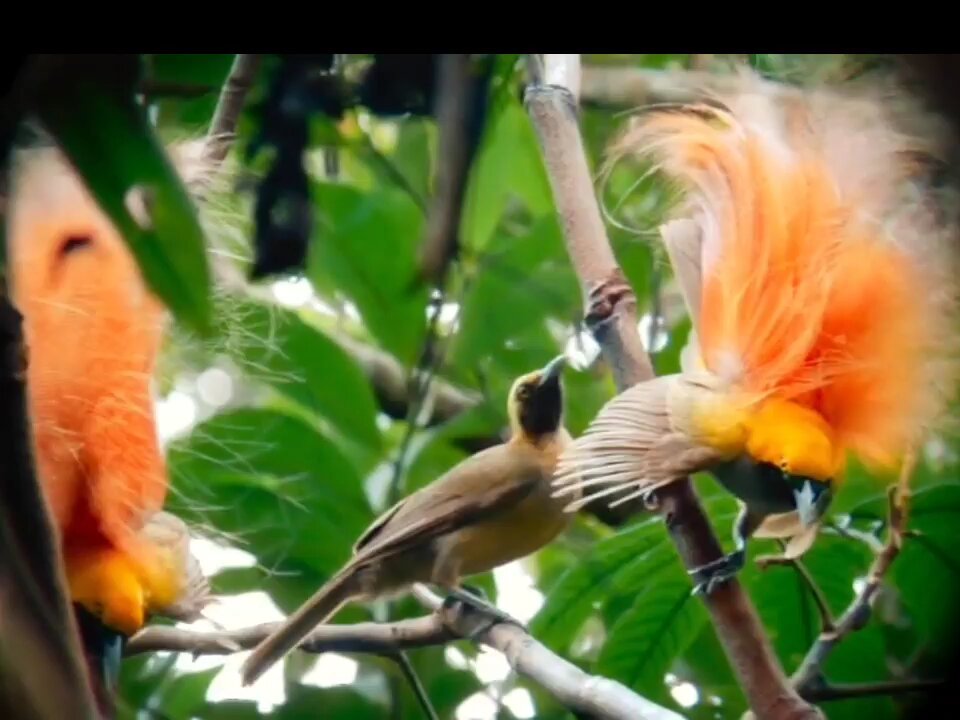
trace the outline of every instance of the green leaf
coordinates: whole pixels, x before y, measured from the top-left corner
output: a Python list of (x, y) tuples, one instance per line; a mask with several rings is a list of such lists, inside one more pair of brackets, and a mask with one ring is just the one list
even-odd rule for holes
[(309, 273), (317, 287), (344, 293), (355, 303), (369, 330), (381, 344), (407, 366), (415, 365), (427, 332), (427, 290), (418, 284), (416, 253), (420, 243), (424, 224), (422, 213), (402, 191), (385, 189), (365, 193), (348, 186), (320, 182), (316, 195), (321, 218), (319, 234), (311, 246)]
[[(787, 672), (792, 672), (802, 661), (820, 629), (820, 617), (808, 587), (792, 566), (776, 566), (761, 570), (752, 561), (757, 555), (779, 552), (779, 547), (773, 543), (763, 543), (756, 541), (751, 549), (750, 560), (741, 577), (756, 607), (776, 651)], [(854, 597), (853, 582), (866, 571), (871, 559), (870, 552), (863, 544), (843, 538), (821, 535), (812, 549), (801, 559), (824, 594), (833, 614), (838, 615)]]
[(470, 175), (465, 199), (462, 225), (465, 245), (476, 251), (483, 250), (498, 226), (511, 198), (518, 197), (532, 217), (541, 217), (553, 212), (552, 192), (543, 162), (538, 142), (529, 117), (516, 97), (503, 95), (503, 100), (493, 108)]
[(920, 533), (919, 537), (907, 539), (900, 555), (892, 566), (891, 573), (921, 641), (931, 646), (932, 651), (943, 650), (944, 640), (957, 630), (956, 609), (960, 596), (960, 564), (954, 549), (960, 545), (960, 487), (953, 485), (943, 485), (919, 491), (912, 498), (908, 527)]
[(569, 569), (549, 591), (544, 604), (530, 624), (531, 633), (547, 646), (562, 653), (569, 645), (585, 621), (603, 600), (618, 578), (618, 574), (633, 563), (641, 566), (655, 550), (668, 541), (661, 523), (655, 519), (628, 528), (599, 542), (589, 550), (581, 562)]
[(706, 623), (701, 629), (697, 637), (679, 657), (678, 674), (693, 683), (700, 692), (701, 702), (688, 712), (690, 717), (714, 719), (718, 707), (711, 702), (711, 698), (718, 698), (721, 704), (719, 707), (723, 717), (739, 717), (747, 708), (744, 695), (733, 672), (724, 650), (717, 637), (713, 624)]
[(269, 716), (277, 720), (312, 720), (319, 717), (346, 718), (353, 720), (382, 720), (385, 715), (385, 708), (365, 698), (349, 687), (318, 688), (299, 684), (288, 686), (288, 697), (286, 702)]
[(674, 661), (696, 638), (707, 620), (706, 612), (701, 601), (692, 595), (689, 579), (680, 567), (670, 565), (661, 572), (649, 577), (644, 587), (636, 596), (632, 608), (623, 614), (611, 628), (597, 663), (596, 672), (622, 682), (645, 696), (664, 699), (668, 696), (664, 683), (664, 677)]
[(378, 405), (369, 381), (354, 359), (336, 342), (292, 311), (251, 301), (242, 301), (232, 307), (230, 324), (225, 331), (227, 350), (249, 376), (266, 383), (301, 405), (329, 421), (344, 439), (364, 447), (371, 453), (379, 453), (384, 443), (376, 424)]
[[(157, 54), (146, 56), (148, 67), (147, 76), (152, 87), (159, 91), (159, 124), (163, 125), (175, 123), (182, 128), (205, 132), (214, 113), (221, 90), (232, 66), (235, 54)], [(195, 97), (175, 98), (164, 97), (163, 92), (167, 90), (190, 90)]]
[(546, 324), (547, 318), (556, 318), (571, 324), (580, 312), (579, 286), (565, 254), (562, 235), (557, 219), (552, 215), (543, 218), (521, 235), (498, 233), (481, 259), (479, 268), (463, 301), (459, 330), (452, 349), (452, 361), (459, 368), (472, 368), (488, 362), (512, 379), (541, 365), (551, 358), (546, 353), (560, 351)]
[(230, 537), (236, 546), (253, 552), (269, 570), (288, 562), (304, 564), (325, 577), (335, 571), (348, 557), (353, 543), (373, 518), (359, 476), (334, 443), (297, 418), (276, 412), (246, 409), (223, 413), (198, 426), (191, 435), (170, 445), (169, 461), (174, 491), (168, 503), (171, 510), (186, 521), (213, 528), (215, 532)]
[(433, 121), (423, 118), (411, 118), (397, 124), (399, 137), (392, 158), (396, 167), (420, 198), (428, 198), (431, 190), (432, 155), (436, 141), (436, 129)]
[[(63, 80), (44, 90), (38, 109), (40, 119), (77, 170), (95, 198), (129, 245), (149, 285), (182, 322), (204, 335), (209, 333), (212, 321), (211, 280), (205, 249), (205, 238), (194, 207), (179, 177), (133, 98), (132, 88), (104, 81), (101, 68), (95, 64), (65, 74)], [(144, 190), (148, 199), (149, 223), (143, 228), (131, 214), (125, 201), (132, 189)]]
[(206, 707), (206, 695), (209, 687), (222, 668), (217, 667), (207, 670), (180, 675), (176, 677), (164, 688), (161, 702), (164, 713), (170, 718), (183, 718), (192, 717), (203, 714)]
[[(875, 622), (862, 630), (849, 635), (837, 645), (825, 663), (824, 673), (832, 682), (838, 684), (875, 682), (889, 679), (889, 669), (886, 662), (886, 648), (880, 628)], [(852, 699), (825, 704), (824, 709), (830, 720), (858, 720), (865, 717), (874, 720), (890, 720), (900, 716), (890, 698), (883, 696)]]

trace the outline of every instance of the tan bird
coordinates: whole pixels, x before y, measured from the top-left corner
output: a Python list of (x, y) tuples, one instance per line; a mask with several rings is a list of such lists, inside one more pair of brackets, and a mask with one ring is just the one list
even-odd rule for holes
[(462, 588), (461, 579), (482, 573), (531, 554), (552, 541), (568, 526), (571, 516), (563, 511), (569, 499), (553, 498), (551, 483), (558, 456), (572, 440), (563, 426), (563, 390), (560, 376), (565, 363), (560, 355), (543, 368), (516, 379), (508, 398), (511, 439), (465, 459), (433, 483), (403, 499), (374, 522), (356, 543), (352, 560), (256, 648), (241, 668), (243, 683), (248, 686), (295, 647), (318, 625), (329, 619), (342, 605), (352, 600), (368, 600), (394, 595), (417, 583), (435, 584), (456, 598), (502, 620), (510, 618)]

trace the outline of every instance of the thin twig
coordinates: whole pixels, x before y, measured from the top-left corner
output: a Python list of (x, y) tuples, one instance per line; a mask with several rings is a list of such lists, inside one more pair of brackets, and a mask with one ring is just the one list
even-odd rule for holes
[(821, 626), (821, 631), (826, 632), (832, 630), (835, 626), (835, 622), (827, 600), (823, 591), (815, 580), (807, 567), (799, 558), (795, 558), (792, 563), (794, 570), (807, 586), (816, 605), (820, 616)]
[[(788, 558), (781, 555), (756, 557), (755, 564), (762, 569), (772, 565), (787, 565), (792, 567), (808, 589), (817, 607), (821, 622), (821, 632), (828, 632), (834, 629), (835, 623), (829, 604), (823, 591), (801, 559), (797, 558)], [(781, 541), (781, 546), (785, 547), (785, 543)]]
[(890, 696), (924, 691), (943, 687), (945, 680), (897, 680), (868, 683), (855, 683), (834, 685), (826, 684), (809, 690), (804, 693), (805, 698), (814, 702), (824, 702), (878, 696)]
[(399, 652), (394, 658), (412, 689), (425, 715), (431, 720), (439, 720), (438, 716), (420, 679), (407, 656), (404, 652)]
[(236, 128), (248, 94), (253, 84), (262, 61), (262, 56), (257, 54), (237, 54), (224, 84), (208, 131), (205, 150), (205, 159), (214, 164), (221, 164), (226, 157), (236, 137)]
[(445, 276), (447, 266), (456, 255), (459, 245), (459, 234), (462, 210), (470, 167), (475, 153), (480, 129), (476, 120), (486, 99), (478, 96), (471, 75), (471, 56), (467, 54), (444, 54), (440, 59), (438, 90), (437, 124), (439, 129), (438, 152), (439, 164), (436, 177), (436, 192), (433, 198), (419, 260), (421, 278), (430, 283)]
[[(526, 104), (540, 143), (570, 258), (581, 284), (587, 308), (585, 316), (613, 372), (618, 389), (622, 391), (655, 375), (637, 331), (636, 297), (617, 262), (605, 230), (577, 122), (578, 99), (568, 88), (577, 86), (576, 78), (568, 85), (560, 84), (559, 78), (576, 76), (572, 68), (579, 70), (579, 56), (546, 56), (543, 76), (547, 84), (528, 87)], [(754, 607), (735, 578), (704, 598), (719, 637), (751, 706), (758, 717), (776, 719), (822, 718), (822, 713), (802, 699), (791, 687), (767, 637)], [(659, 497), (670, 534), (687, 568), (699, 567), (722, 556), (721, 547), (688, 479), (675, 483)], [(553, 73), (550, 65), (555, 62), (561, 69)]]
[(872, 603), (882, 584), (883, 579), (901, 550), (908, 513), (908, 504), (910, 493), (910, 481), (915, 465), (915, 453), (909, 453), (904, 461), (897, 484), (889, 490), (889, 517), (888, 538), (882, 549), (877, 553), (868, 573), (867, 579), (863, 587), (831, 629), (821, 633), (792, 677), (793, 686), (803, 695), (822, 681), (824, 663), (836, 646), (852, 633), (863, 628), (870, 619)]

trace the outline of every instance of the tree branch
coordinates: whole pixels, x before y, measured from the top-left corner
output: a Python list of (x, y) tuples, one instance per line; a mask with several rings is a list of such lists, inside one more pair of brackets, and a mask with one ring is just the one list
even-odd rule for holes
[(471, 75), (471, 56), (467, 54), (443, 54), (439, 62), (437, 124), (439, 129), (438, 156), (440, 160), (436, 178), (436, 193), (432, 201), (420, 258), (420, 275), (425, 281), (434, 282), (444, 277), (447, 266), (456, 255), (458, 249), (461, 215), (471, 163), (478, 143), (480, 124), (475, 120), (480, 113), (477, 104), (485, 104), (485, 99), (475, 90)]
[[(444, 644), (458, 637), (445, 626), (438, 616), (433, 615), (387, 623), (360, 623), (349, 625), (319, 625), (299, 647), (300, 651), (311, 653), (337, 652), (348, 653), (366, 653), (394, 657), (398, 651)], [(201, 633), (168, 626), (155, 626), (146, 628), (130, 639), (125, 648), (125, 656), (164, 651), (184, 652), (196, 655), (226, 655), (253, 648), (279, 627), (280, 623), (265, 623), (235, 631)]]
[(214, 165), (218, 165), (223, 162), (236, 138), (236, 128), (249, 91), (252, 86), (262, 61), (262, 56), (257, 54), (237, 54), (223, 87), (207, 134), (205, 150), (205, 159)]
[[(583, 104), (607, 107), (636, 107), (657, 104), (682, 103), (707, 99), (712, 94), (717, 92), (726, 93), (734, 91), (740, 81), (736, 75), (715, 73), (699, 70), (681, 70), (669, 71), (627, 67), (586, 67), (582, 70)], [(788, 85), (771, 81), (763, 81), (764, 90), (773, 94), (782, 94), (795, 91)]]
[[(388, 623), (361, 623), (350, 625), (322, 625), (317, 627), (299, 647), (302, 652), (368, 653), (393, 658), (401, 651), (446, 644), (454, 640), (473, 639), (502, 652), (517, 672), (542, 686), (570, 709), (589, 713), (600, 720), (681, 720), (681, 716), (639, 696), (620, 684), (600, 677), (588, 675), (547, 649), (518, 626), (504, 624), (490, 625), (483, 615), (460, 604), (444, 607), (443, 599), (426, 589), (417, 587), (414, 595), (433, 613), (427, 616)], [(236, 631), (203, 633), (164, 626), (149, 627), (134, 636), (125, 646), (125, 656), (164, 651), (182, 652), (194, 655), (225, 655), (253, 648), (277, 627), (279, 623), (267, 623)]]
[(442, 616), (445, 624), (461, 637), (473, 639), (503, 653), (513, 669), (522, 675), (536, 682), (572, 711), (587, 714), (600, 720), (613, 720), (621, 718), (659, 720), (679, 720), (679, 715), (638, 695), (619, 683), (603, 677), (590, 675), (552, 652), (519, 626), (505, 623), (497, 623), (491, 626), (486, 616), (458, 603), (445, 606), (442, 598), (422, 586), (415, 586), (413, 593), (419, 602)]
[[(393, 355), (342, 334), (330, 336), (344, 348), (359, 365), (370, 381), (382, 410), (393, 419), (403, 419), (407, 417), (411, 401), (410, 388), (403, 365)], [(431, 387), (431, 415), (425, 420), (428, 426), (439, 424), (478, 406), (482, 399), (479, 394), (468, 392), (442, 379), (433, 377)]]
[(833, 649), (850, 634), (863, 628), (869, 620), (873, 601), (882, 584), (883, 579), (901, 550), (905, 533), (910, 489), (909, 483), (915, 464), (915, 456), (911, 453), (904, 462), (897, 485), (891, 488), (889, 496), (889, 528), (887, 541), (876, 555), (869, 571), (866, 583), (832, 628), (821, 633), (792, 677), (793, 686), (802, 694), (812, 691), (822, 681), (823, 666)]
[(877, 696), (890, 696), (941, 688), (946, 682), (942, 680), (899, 680), (870, 683), (855, 683), (836, 685), (825, 684), (818, 687), (812, 688), (804, 693), (805, 698), (814, 702), (824, 702)]
[[(562, 68), (557, 77), (574, 75), (570, 68), (575, 65), (579, 73), (579, 56), (546, 56), (545, 83), (537, 82), (527, 89), (526, 103), (540, 142), (571, 261), (580, 280), (587, 307), (586, 319), (612, 368), (620, 392), (654, 375), (638, 334), (636, 315), (636, 298), (617, 263), (605, 231), (589, 171), (577, 121), (577, 99), (567, 88), (577, 83), (552, 84), (552, 66)], [(752, 709), (758, 717), (780, 720), (800, 718), (822, 718), (822, 713), (802, 699), (788, 682), (751, 603), (736, 578), (704, 598), (719, 637)], [(661, 493), (660, 501), (671, 536), (687, 569), (696, 567), (721, 557), (721, 549), (688, 478)]]

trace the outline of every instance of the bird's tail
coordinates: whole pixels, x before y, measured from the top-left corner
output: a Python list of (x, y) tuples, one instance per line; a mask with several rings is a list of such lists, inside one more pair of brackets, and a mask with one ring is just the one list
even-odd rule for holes
[(278, 628), (256, 646), (241, 668), (242, 681), (244, 685), (251, 685), (278, 661), (291, 651), (318, 625), (326, 621), (345, 603), (359, 594), (361, 590), (359, 568), (351, 563), (332, 578)]
[(730, 383), (763, 397), (773, 394), (812, 407), (824, 416), (842, 445), (868, 462), (892, 462), (940, 417), (957, 380), (958, 221), (944, 212), (956, 208), (937, 205), (933, 186), (925, 173), (940, 150), (927, 136), (911, 135), (903, 121), (912, 109), (902, 96), (882, 97), (875, 87), (866, 92), (786, 89), (745, 77), (742, 87), (713, 104), (704, 103), (643, 113), (615, 147), (615, 154), (641, 154), (678, 185), (686, 197), (684, 212), (699, 225), (700, 307), (695, 329), (703, 365)]

